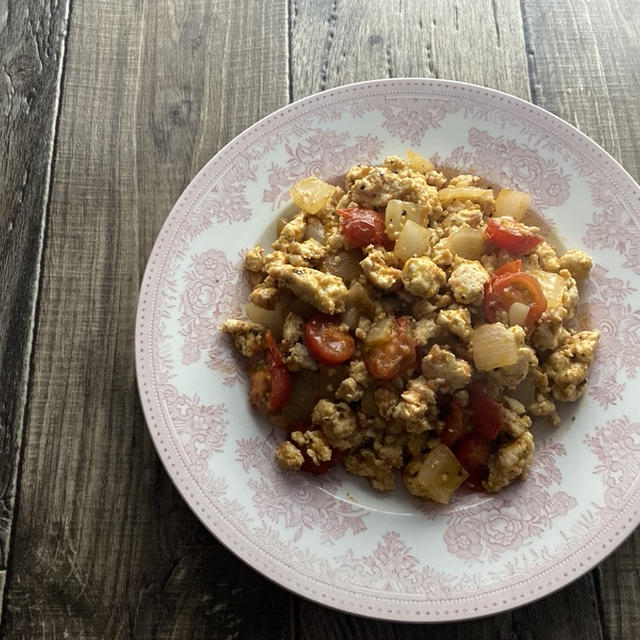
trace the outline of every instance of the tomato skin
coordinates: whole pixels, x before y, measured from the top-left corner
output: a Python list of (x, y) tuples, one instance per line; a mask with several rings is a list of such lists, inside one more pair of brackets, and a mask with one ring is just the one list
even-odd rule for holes
[(493, 276), (485, 291), (483, 306), (485, 317), (489, 322), (495, 322), (498, 310), (508, 311), (511, 305), (517, 301), (530, 307), (525, 320), (525, 328), (530, 329), (540, 317), (547, 307), (547, 302), (537, 279), (528, 273), (519, 272), (498, 276), (497, 278)]
[(327, 461), (322, 461), (317, 464), (310, 458), (305, 450), (301, 449), (291, 438), (291, 434), (295, 431), (299, 431), (304, 432), (314, 428), (311, 422), (309, 420), (297, 422), (287, 428), (289, 441), (300, 450), (304, 459), (301, 469), (314, 475), (322, 475), (327, 473), (339, 463), (347, 453), (336, 449), (332, 449), (332, 457)]
[(472, 489), (482, 489), (482, 481), (486, 479), (488, 471), (488, 460), (491, 450), (491, 441), (480, 433), (474, 431), (466, 435), (462, 438), (454, 445), (453, 450), (454, 454), (462, 466), (469, 474), (466, 484)]
[(456, 404), (452, 404), (448, 413), (445, 419), (445, 426), (439, 438), (443, 444), (451, 448), (455, 443), (467, 433), (466, 418), (468, 412)]
[(389, 341), (380, 342), (370, 345), (364, 344), (364, 361), (371, 376), (380, 380), (389, 380), (413, 370), (416, 364), (416, 344), (411, 332), (410, 321), (405, 317), (394, 318)]
[(469, 394), (469, 401), (467, 407), (471, 413), (471, 421), (474, 431), (481, 434), (490, 440), (495, 439), (503, 426), (503, 412), (502, 407), (489, 393), (486, 389), (478, 384), (474, 384), (471, 388)]
[(507, 263), (497, 269), (495, 269), (491, 276), (492, 279), (497, 278), (497, 277), (520, 272), (521, 270), (521, 265), (522, 261), (519, 259), (515, 260)]
[(490, 218), (487, 223), (485, 234), (486, 239), (493, 244), (515, 255), (520, 255), (527, 254), (544, 240), (540, 235), (529, 232), (525, 226), (507, 218)]
[(305, 325), (305, 343), (311, 354), (320, 364), (331, 365), (341, 364), (351, 359), (355, 353), (355, 341), (349, 333), (340, 329), (339, 325), (328, 316), (317, 314), (310, 319)]
[(369, 245), (381, 246), (387, 249), (393, 248), (393, 243), (386, 234), (384, 216), (374, 210), (358, 208), (337, 209), (342, 218), (341, 231), (349, 243), (354, 247), (364, 248)]
[(249, 398), (251, 403), (259, 410), (269, 414), (278, 413), (283, 408), (290, 398), (292, 387), (291, 377), (271, 332), (266, 332), (267, 356), (255, 366), (249, 374), (250, 382)]

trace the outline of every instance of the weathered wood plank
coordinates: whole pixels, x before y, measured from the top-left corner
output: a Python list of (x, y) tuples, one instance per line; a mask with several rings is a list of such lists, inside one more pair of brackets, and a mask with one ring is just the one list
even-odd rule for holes
[(2, 378), (0, 389), (0, 538), (0, 580), (3, 585), (8, 558), (21, 445), (28, 373), (45, 224), (49, 193), (49, 182), (65, 45), (68, 1), (10, 0), (0, 4), (0, 111), (2, 118), (0, 129), (0, 175), (3, 183), (0, 193), (0, 367)]
[(200, 166), (234, 134), (288, 100), (285, 1), (241, 4), (206, 0), (103, 1), (89, 0), (73, 4), (68, 54), (39, 312), (20, 492), (2, 633), (4, 638), (175, 638), (290, 637), (290, 596), (244, 566), (209, 535), (185, 506), (159, 463), (148, 436), (137, 399), (133, 359), (134, 321), (138, 286), (151, 245), (173, 202)]
[(352, 82), (391, 77), (431, 77), (465, 81), (500, 89), (526, 99), (530, 98), (520, 10), (517, 4), (509, 0), (487, 0), (456, 2), (441, 0), (431, 2), (391, 0), (371, 0), (367, 3), (353, 2), (315, 2), (311, 0), (291, 0), (292, 96), (298, 98), (317, 91)]
[[(640, 128), (640, 79), (637, 62), (640, 57), (640, 5), (622, 0), (573, 0), (563, 3), (535, 0), (525, 0), (523, 17), (532, 82), (532, 93), (535, 101), (573, 124), (600, 144), (620, 162), (636, 180), (640, 180), (640, 146), (637, 141)], [(640, 581), (638, 577), (640, 566), (640, 532), (636, 532), (622, 547), (596, 569), (596, 582), (599, 586), (605, 639), (634, 639), (640, 637), (640, 613), (637, 604), (640, 600)]]

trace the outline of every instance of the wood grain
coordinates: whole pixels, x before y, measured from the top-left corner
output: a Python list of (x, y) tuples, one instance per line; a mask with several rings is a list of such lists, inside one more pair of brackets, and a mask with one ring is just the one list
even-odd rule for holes
[(240, 4), (206, 0), (88, 1), (73, 3), (50, 217), (48, 223), (19, 499), (2, 632), (3, 638), (285, 638), (290, 637), (290, 597), (234, 558), (197, 522), (171, 484), (152, 447), (137, 400), (133, 360), (134, 322), (138, 287), (152, 243), (171, 206), (191, 177), (229, 138), (260, 117), (287, 102), (286, 2)]
[(0, 369), (3, 373), (0, 388), (0, 566), (0, 599), (8, 556), (23, 427), (23, 421), (44, 230), (48, 206), (52, 153), (59, 99), (66, 33), (67, 1), (12, 0), (0, 3), (0, 111), (2, 118), (0, 129), (0, 175), (2, 182), (0, 193), (0, 334)]
[(517, 3), (509, 0), (486, 0), (455, 2), (440, 0), (431, 2), (391, 0), (370, 0), (366, 2), (316, 2), (312, 0), (292, 0), (291, 26), (292, 96), (298, 98), (317, 91), (352, 82), (391, 77), (435, 77), (471, 82), (500, 89), (526, 99), (530, 97), (520, 9)]
[[(572, 123), (600, 144), (619, 161), (636, 180), (640, 180), (640, 146), (637, 141), (640, 128), (640, 71), (638, 65), (640, 57), (640, 4), (623, 0), (573, 0), (563, 3), (535, 0), (524, 0), (523, 11), (533, 96), (537, 103)], [(595, 569), (595, 579), (599, 589), (604, 635), (608, 640), (640, 638), (640, 581), (638, 574), (640, 563), (640, 531), (636, 531), (628, 541)]]

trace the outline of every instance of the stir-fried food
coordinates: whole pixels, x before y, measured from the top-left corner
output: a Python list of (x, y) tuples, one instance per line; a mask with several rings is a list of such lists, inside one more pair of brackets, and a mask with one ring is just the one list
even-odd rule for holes
[(249, 402), (284, 430), (274, 457), (284, 469), (322, 474), (341, 462), (349, 473), (365, 478), (379, 491), (393, 490), (399, 475), (410, 494), (445, 504), (461, 484), (494, 493), (526, 475), (533, 462), (534, 440), (530, 429), (535, 416), (559, 425), (556, 401), (573, 402), (583, 395), (599, 336), (598, 331), (580, 330), (575, 321), (579, 282), (589, 274), (591, 258), (575, 248), (560, 256), (535, 226), (525, 223), (532, 197), (522, 192), (486, 187), (478, 176), (460, 175), (448, 179), (424, 158), (410, 151), (407, 160), (389, 156), (381, 166), (356, 165), (347, 172), (341, 189), (312, 176), (291, 187), (291, 196), (299, 211), (282, 222), (270, 253), (258, 246), (246, 252), (245, 267), (253, 288), (246, 308), (248, 320), (229, 319), (222, 325), (243, 355), (251, 359)]

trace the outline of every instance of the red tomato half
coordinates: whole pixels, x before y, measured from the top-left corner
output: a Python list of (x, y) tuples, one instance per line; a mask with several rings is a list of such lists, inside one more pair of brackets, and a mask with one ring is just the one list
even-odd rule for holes
[(467, 433), (468, 429), (465, 418), (469, 413), (453, 403), (445, 419), (445, 426), (440, 437), (442, 444), (450, 447)]
[(389, 249), (393, 248), (393, 243), (386, 234), (385, 229), (385, 220), (383, 215), (373, 210), (357, 208), (337, 209), (342, 217), (341, 230), (349, 244), (355, 247), (363, 248), (371, 244)]
[(316, 463), (310, 458), (306, 451), (302, 449), (292, 440), (291, 436), (292, 432), (297, 431), (303, 432), (314, 428), (310, 421), (303, 421), (294, 424), (288, 427), (288, 438), (302, 453), (304, 460), (301, 469), (314, 475), (322, 475), (328, 472), (337, 465), (344, 456), (345, 452), (336, 449), (332, 449), (332, 455), (330, 460)]
[(469, 402), (467, 407), (471, 412), (471, 422), (475, 431), (481, 434), (490, 440), (495, 439), (502, 428), (503, 424), (503, 412), (502, 407), (489, 393), (485, 388), (475, 383), (471, 388), (469, 394)]
[(491, 441), (481, 434), (474, 431), (460, 439), (454, 446), (453, 451), (456, 457), (465, 470), (469, 473), (469, 477), (465, 483), (472, 488), (477, 489), (482, 489), (482, 481), (486, 479), (488, 469), (487, 465), (489, 456), (491, 451)]
[(528, 273), (518, 272), (498, 276), (494, 273), (489, 284), (486, 289), (483, 304), (484, 315), (488, 322), (495, 322), (497, 318), (497, 311), (502, 310), (508, 312), (511, 305), (516, 302), (524, 304), (529, 307), (525, 323), (525, 328), (531, 328), (547, 308), (547, 302), (537, 279)]
[(328, 365), (336, 365), (347, 361), (352, 358), (355, 353), (355, 343), (353, 337), (347, 332), (340, 329), (339, 325), (328, 316), (315, 315), (305, 325), (305, 343), (311, 354), (318, 362)]
[(405, 317), (400, 317), (395, 319), (392, 327), (390, 339), (386, 341), (377, 342), (371, 345), (365, 345), (364, 354), (365, 363), (370, 374), (376, 379), (387, 380), (403, 375), (414, 368), (416, 363), (416, 344), (411, 332), (410, 321)]
[(271, 414), (278, 413), (289, 400), (292, 388), (291, 377), (271, 332), (267, 331), (266, 338), (268, 352), (265, 360), (260, 361), (249, 374), (250, 382), (249, 398), (251, 403), (261, 411)]
[(502, 217), (503, 218), (489, 218), (485, 232), (486, 239), (498, 247), (507, 251), (515, 255), (520, 255), (528, 253), (534, 249), (543, 239), (541, 236), (532, 232), (525, 226), (511, 219)]

